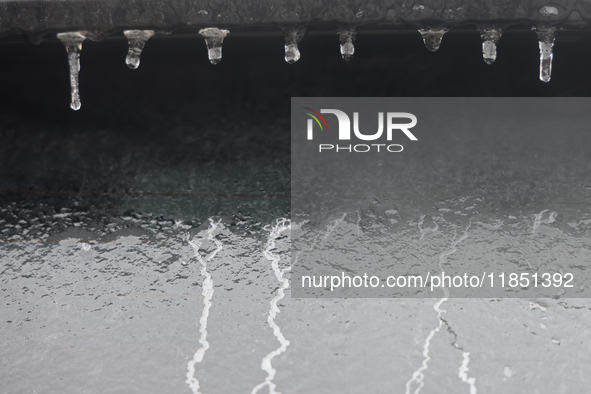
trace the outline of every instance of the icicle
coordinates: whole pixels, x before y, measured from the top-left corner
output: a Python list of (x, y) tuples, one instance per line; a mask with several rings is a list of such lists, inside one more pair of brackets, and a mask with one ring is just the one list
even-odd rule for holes
[(291, 28), (285, 32), (285, 61), (290, 64), (297, 62), (300, 58), (300, 53), (298, 47), (299, 42), (301, 41), (305, 33), (305, 29), (301, 28)]
[(424, 43), (428, 50), (434, 52), (438, 50), (440, 46), (442, 39), (444, 35), (449, 29), (444, 27), (436, 28), (432, 28), (426, 27), (428, 28), (419, 29), (419, 33), (420, 33), (423, 39)]
[(125, 30), (124, 33), (128, 40), (128, 53), (126, 59), (126, 63), (129, 68), (133, 69), (137, 69), (140, 64), (140, 56), (148, 39), (155, 35), (155, 32), (152, 30)]
[(553, 54), (553, 50), (556, 28), (557, 27), (545, 27), (541, 26), (532, 28), (537, 32), (539, 42), (540, 58), (539, 77), (542, 82), (549, 82), (551, 78)]
[(222, 44), (225, 37), (231, 31), (215, 28), (208, 28), (199, 30), (199, 34), (203, 36), (206, 42), (208, 49), (208, 57), (211, 63), (215, 65), (221, 61), (222, 57)]
[(339, 37), (340, 45), (340, 51), (342, 56), (344, 60), (349, 61), (353, 55), (355, 50), (354, 46), (354, 42), (356, 35), (355, 29), (338, 29), (337, 33)]
[(81, 104), (79, 92), (79, 79), (78, 77), (80, 69), (80, 53), (83, 41), (87, 38), (88, 33), (84, 31), (78, 31), (76, 32), (72, 32), (58, 33), (57, 36), (60, 41), (65, 45), (68, 56), (71, 90), (71, 108), (76, 111), (81, 108)]
[(478, 29), (481, 36), (482, 42), (482, 52), (484, 61), (489, 65), (493, 64), (495, 62), (497, 55), (497, 42), (500, 38), (503, 33), (503, 29), (498, 26), (493, 25), (491, 26), (485, 26)]

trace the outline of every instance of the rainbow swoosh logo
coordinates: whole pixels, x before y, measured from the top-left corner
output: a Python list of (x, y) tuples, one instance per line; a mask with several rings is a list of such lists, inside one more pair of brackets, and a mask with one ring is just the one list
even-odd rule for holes
[[(308, 115), (315, 120), (322, 130), (324, 129), (322, 123), (323, 123), (327, 130), (328, 132), (328, 127), (326, 122), (323, 116), (318, 112), (310, 108), (306, 107), (301, 107), (312, 112), (314, 113), (306, 112), (302, 112), (307, 115)], [(322, 122), (321, 124), (320, 120), (321, 118)]]

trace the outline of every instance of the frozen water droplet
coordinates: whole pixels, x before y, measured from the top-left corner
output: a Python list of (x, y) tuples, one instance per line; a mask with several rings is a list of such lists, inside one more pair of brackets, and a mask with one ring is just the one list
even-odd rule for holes
[(342, 44), (340, 49), (341, 51), (342, 56), (346, 61), (350, 60), (350, 59), (354, 53), (354, 46), (352, 42), (347, 42), (344, 44)]
[(230, 31), (216, 28), (207, 28), (205, 29), (201, 29), (198, 33), (205, 39), (208, 50), (208, 57), (211, 63), (215, 65), (221, 61), (222, 57), (222, 47), (223, 41), (226, 35), (230, 33)]
[(353, 44), (356, 36), (356, 33), (354, 29), (341, 29), (336, 31), (339, 37), (340, 45), (340, 51), (343, 59), (347, 61), (350, 60), (354, 53), (355, 49)]
[(80, 60), (80, 53), (83, 41), (87, 38), (87, 32), (83, 31), (77, 31), (75, 32), (66, 32), (57, 34), (58, 39), (64, 44), (68, 55), (69, 69), (70, 73), (71, 95), (71, 108), (76, 111), (81, 108), (81, 104), (79, 92), (79, 82)]
[(505, 366), (503, 370), (503, 373), (506, 378), (508, 378), (512, 377), (513, 373), (513, 372), (510, 367), (506, 366)]
[(557, 15), (559, 14), (558, 10), (556, 7), (550, 6), (543, 6), (539, 11), (540, 14), (544, 16)]
[(299, 42), (301, 41), (303, 37), (305, 32), (305, 28), (291, 28), (285, 32), (285, 61), (290, 64), (297, 62), (300, 58), (300, 53), (298, 47)]
[(444, 27), (436, 28), (431, 28), (427, 28), (419, 29), (419, 33), (420, 33), (423, 39), (424, 43), (428, 50), (434, 52), (438, 50), (440, 46), (442, 39), (444, 35), (449, 29)]
[(155, 32), (152, 30), (125, 30), (124, 33), (128, 40), (128, 53), (126, 59), (126, 63), (129, 68), (134, 69), (138, 69), (140, 62), (140, 56), (148, 39), (154, 36)]
[(285, 47), (285, 61), (290, 64), (292, 64), (296, 62), (300, 59), (300, 53), (297, 44), (286, 44)]
[(495, 62), (497, 54), (496, 45), (496, 43), (492, 41), (486, 40), (488, 41), (483, 41), (482, 46), (483, 57), (485, 62), (490, 65), (491, 64)]
[(551, 78), (553, 54), (553, 50), (556, 28), (556, 27), (533, 27), (538, 36), (539, 44), (540, 56), (539, 77), (542, 82), (549, 82)]
[(485, 26), (478, 29), (481, 36), (482, 42), (482, 48), (483, 58), (486, 63), (490, 65), (494, 63), (496, 59), (497, 55), (497, 42), (500, 38), (503, 32), (503, 30), (497, 26)]

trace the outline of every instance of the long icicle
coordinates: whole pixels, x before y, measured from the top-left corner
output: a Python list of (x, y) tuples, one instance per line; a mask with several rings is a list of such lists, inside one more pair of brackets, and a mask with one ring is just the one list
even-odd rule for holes
[(81, 107), (81, 103), (79, 89), (80, 54), (83, 41), (87, 38), (88, 34), (86, 31), (77, 31), (73, 32), (58, 33), (57, 37), (65, 46), (68, 56), (69, 70), (70, 74), (71, 96), (71, 102), (70, 107), (77, 112)]

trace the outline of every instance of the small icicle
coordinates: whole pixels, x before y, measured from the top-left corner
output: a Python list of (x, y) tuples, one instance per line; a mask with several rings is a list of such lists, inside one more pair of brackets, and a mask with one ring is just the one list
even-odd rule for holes
[(57, 33), (57, 37), (65, 46), (68, 56), (71, 90), (71, 108), (76, 111), (81, 108), (81, 104), (79, 92), (79, 82), (80, 60), (80, 53), (83, 41), (87, 38), (88, 33), (84, 31), (78, 31), (74, 32)]
[(300, 58), (300, 53), (298, 47), (299, 42), (301, 41), (305, 33), (305, 29), (299, 28), (291, 28), (285, 32), (285, 46), (284, 44), (285, 52), (285, 61), (290, 64), (297, 62)]
[(434, 52), (438, 50), (440, 46), (442, 39), (444, 35), (449, 29), (444, 27), (434, 28), (426, 27), (428, 28), (419, 29), (419, 33), (420, 33), (423, 39), (425, 45), (428, 50)]
[(226, 35), (230, 33), (230, 31), (216, 28), (208, 28), (199, 30), (199, 34), (203, 36), (206, 42), (208, 49), (208, 57), (211, 63), (215, 65), (221, 61), (222, 57), (222, 47), (223, 41)]
[(354, 46), (354, 42), (356, 35), (355, 29), (338, 29), (337, 33), (339, 37), (340, 45), (340, 51), (342, 56), (344, 60), (349, 61), (353, 55), (355, 50)]
[(486, 64), (490, 65), (494, 63), (496, 59), (497, 55), (497, 42), (503, 34), (503, 29), (497, 26), (494, 25), (490, 26), (485, 26), (478, 29), (481, 36), (482, 42), (482, 50), (483, 58)]
[(551, 78), (553, 54), (553, 49), (556, 29), (558, 28), (554, 27), (541, 26), (532, 28), (537, 32), (539, 42), (540, 58), (539, 77), (542, 82), (549, 82)]
[(151, 30), (125, 30), (124, 33), (128, 40), (128, 53), (126, 59), (126, 63), (129, 68), (133, 69), (137, 69), (140, 64), (140, 56), (148, 39), (155, 35), (155, 31)]

